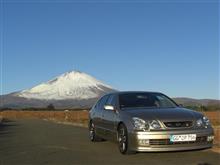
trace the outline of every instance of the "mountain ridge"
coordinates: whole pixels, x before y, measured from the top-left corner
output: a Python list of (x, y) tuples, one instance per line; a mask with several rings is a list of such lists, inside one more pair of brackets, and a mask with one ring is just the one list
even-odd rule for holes
[(214, 99), (199, 99), (184, 97), (176, 97), (174, 98), (173, 98), (177, 103), (182, 104), (188, 106), (205, 106), (214, 105), (218, 105), (220, 108), (220, 100)]
[(29, 89), (24, 90), (20, 92), (15, 93), (14, 96), (22, 97), (27, 98), (45, 100), (57, 100), (76, 99), (86, 99), (95, 98), (99, 96), (99, 93), (105, 92), (105, 90), (109, 89), (113, 89), (111, 86), (107, 85), (91, 76), (85, 73), (77, 71), (71, 71), (60, 75), (46, 82), (40, 84)]
[(115, 91), (117, 90), (99, 80), (85, 73), (78, 71), (69, 71), (54, 78), (46, 82), (40, 84), (29, 89), (24, 90), (0, 96), (1, 101), (0, 103), (0, 107), (18, 108), (37, 107), (45, 107), (49, 104), (53, 104), (57, 108), (74, 108), (91, 107), (94, 102), (100, 97), (105, 94), (111, 92)]
[[(78, 71), (69, 71), (47, 81), (33, 87), (25, 90), (19, 91), (4, 95), (0, 95), (0, 108), (14, 108), (18, 109), (23, 108), (41, 108), (46, 107), (50, 104), (53, 104), (57, 108), (68, 108), (72, 109), (81, 108), (88, 108), (92, 106), (101, 96), (107, 93), (117, 91), (117, 90), (97, 79), (85, 73)], [(172, 98), (179, 104), (183, 104), (185, 106), (200, 106), (217, 105), (219, 108), (220, 100), (208, 99), (198, 99), (183, 97), (176, 97)]]

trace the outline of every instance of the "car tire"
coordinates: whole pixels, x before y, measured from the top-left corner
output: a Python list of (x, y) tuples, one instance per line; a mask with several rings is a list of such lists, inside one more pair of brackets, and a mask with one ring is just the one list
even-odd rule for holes
[(95, 126), (93, 122), (91, 121), (89, 125), (89, 137), (90, 141), (95, 142), (101, 141), (101, 138), (97, 136), (95, 130)]
[(125, 125), (124, 124), (120, 124), (118, 128), (118, 145), (120, 153), (125, 154), (123, 155), (128, 154), (134, 154), (137, 152), (133, 151), (130, 150), (128, 140), (129, 140), (128, 137), (127, 129)]

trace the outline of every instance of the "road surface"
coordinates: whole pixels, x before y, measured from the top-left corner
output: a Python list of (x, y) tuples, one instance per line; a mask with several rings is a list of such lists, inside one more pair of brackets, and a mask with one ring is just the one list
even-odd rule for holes
[(49, 164), (53, 165), (60, 164), (64, 165), (65, 164), (71, 165), (72, 164), (118, 164), (132, 164), (167, 165), (219, 165), (220, 163), (220, 154), (212, 152), (211, 150), (206, 150), (182, 152), (152, 153), (140, 153), (133, 155), (121, 155), (118, 150), (117, 145), (108, 141), (93, 143), (88, 140), (88, 133), (86, 128), (82, 128), (69, 125), (59, 124), (47, 121), (39, 120), (17, 120), (15, 121), (10, 121), (0, 124), (0, 165), (9, 165), (13, 164), (17, 165), (22, 164), (22, 165), (29, 164)]

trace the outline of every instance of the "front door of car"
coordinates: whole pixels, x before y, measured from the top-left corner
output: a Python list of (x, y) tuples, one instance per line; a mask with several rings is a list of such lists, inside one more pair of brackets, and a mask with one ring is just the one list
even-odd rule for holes
[(111, 94), (108, 99), (105, 105), (109, 105), (114, 107), (114, 110), (105, 109), (105, 107), (102, 114), (102, 123), (105, 130), (105, 138), (108, 139), (114, 139), (116, 137), (117, 133), (117, 122), (118, 114), (115, 108), (116, 108), (116, 96), (113, 94)]
[(95, 113), (96, 113), (95, 115), (94, 122), (96, 130), (97, 135), (103, 136), (105, 133), (105, 129), (103, 127), (103, 122), (102, 115), (104, 110), (104, 106), (108, 98), (108, 96), (103, 96), (105, 97), (102, 97), (95, 107), (96, 108)]

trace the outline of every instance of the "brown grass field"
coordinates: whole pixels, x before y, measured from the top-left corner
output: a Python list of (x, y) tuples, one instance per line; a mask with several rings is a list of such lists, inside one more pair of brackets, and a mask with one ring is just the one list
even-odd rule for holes
[(61, 122), (66, 122), (77, 123), (86, 124), (87, 126), (88, 116), (88, 112), (87, 110), (73, 111), (66, 111), (68, 112), (62, 111), (18, 111), (14, 110), (16, 111), (6, 111), (0, 112), (0, 116), (2, 116), (2, 118), (9, 119), (43, 119), (56, 121)]
[[(42, 119), (49, 120), (57, 122), (71, 123), (80, 124), (84, 126), (87, 126), (88, 120), (88, 112), (87, 110), (73, 111), (29, 111), (19, 111), (13, 110), (15, 111), (4, 111), (0, 112), (0, 122), (2, 119)], [(214, 128), (215, 132), (215, 139), (214, 143), (219, 146), (220, 146), (220, 111), (215, 111), (211, 112), (204, 112), (204, 116), (205, 114), (210, 120)]]

